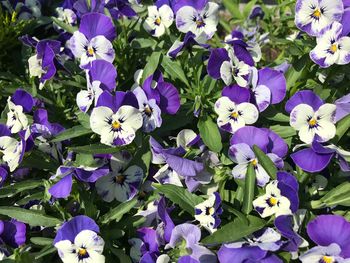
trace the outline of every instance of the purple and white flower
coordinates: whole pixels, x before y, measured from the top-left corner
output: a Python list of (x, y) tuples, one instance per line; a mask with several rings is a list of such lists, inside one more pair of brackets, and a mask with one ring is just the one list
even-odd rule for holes
[(219, 193), (215, 192), (216, 193), (211, 194), (208, 199), (199, 204), (195, 206), (195, 218), (200, 224), (202, 226), (206, 229), (211, 233), (215, 232), (221, 221), (219, 217), (219, 216), (222, 212), (222, 208), (220, 207), (221, 201), (221, 199)]
[[(176, 25), (179, 31), (185, 33), (191, 32), (198, 36), (205, 32), (208, 39), (212, 37), (216, 31), (219, 20), (218, 14), (219, 6), (217, 3), (200, 0), (202, 1), (177, 1), (176, 21)], [(182, 5), (181, 9), (178, 7)]]
[(175, 40), (175, 41), (167, 53), (167, 55), (171, 57), (171, 58), (175, 58), (183, 53), (184, 49), (187, 48), (191, 48), (194, 46), (196, 46), (207, 49), (211, 46), (205, 43), (208, 41), (206, 34), (202, 33), (201, 35), (197, 36), (191, 32), (187, 32), (185, 36), (183, 41)]
[[(58, 20), (63, 22), (69, 25), (74, 25), (77, 21), (77, 17), (73, 10), (69, 9), (70, 8), (57, 7), (56, 10), (58, 16), (57, 17)], [(61, 29), (58, 25), (57, 27), (60, 29)]]
[(142, 115), (138, 108), (138, 102), (135, 96), (132, 92), (116, 92), (116, 96), (112, 96), (108, 91), (104, 91), (99, 97), (96, 106), (93, 110), (90, 117), (90, 124), (93, 131), (101, 136), (101, 143), (112, 146), (129, 144), (134, 140), (137, 130), (142, 127), (143, 121)]
[(68, 46), (76, 58), (80, 58), (80, 66), (83, 68), (89, 68), (90, 64), (93, 60), (100, 59), (105, 60), (109, 62), (113, 62), (115, 54), (111, 40), (112, 42), (116, 35), (114, 26), (112, 20), (108, 17), (102, 14), (98, 13), (89, 13), (84, 15), (81, 19), (79, 30), (75, 32), (68, 42)]
[(252, 104), (248, 102), (236, 103), (228, 97), (224, 96), (216, 101), (214, 110), (218, 115), (217, 123), (220, 128), (231, 133), (235, 133), (239, 129), (243, 127), (247, 124), (254, 124), (258, 120), (259, 112), (257, 108)]
[(166, 31), (166, 29), (170, 27), (172, 25), (174, 18), (174, 14), (171, 8), (167, 5), (163, 5), (159, 8), (156, 6), (149, 6), (148, 9), (148, 16), (143, 25), (144, 25), (145, 30), (152, 34), (153, 36), (158, 37), (162, 36)]
[(344, 10), (343, 0), (328, 1), (324, 0), (298, 0), (296, 4), (296, 8), (295, 23), (299, 29), (304, 31), (310, 35), (315, 36), (322, 35), (322, 30), (331, 24), (336, 21), (341, 21)]
[(106, 258), (102, 255), (104, 247), (104, 240), (98, 235), (99, 231), (99, 228), (94, 221), (90, 218), (86, 216), (77, 216), (65, 223), (64, 223), (58, 231), (54, 240), (54, 246), (57, 248), (59, 256), (64, 263), (70, 263), (89, 262), (104, 263)]
[(122, 152), (112, 156), (110, 163), (111, 165), (111, 171), (106, 175), (98, 179), (96, 183), (96, 189), (98, 193), (104, 201), (109, 202), (113, 201), (114, 199), (120, 202), (124, 202), (133, 198), (138, 192), (140, 186), (142, 182), (144, 175), (143, 170), (139, 166), (133, 165), (127, 168), (126, 168), (131, 156), (129, 154), (125, 154)]

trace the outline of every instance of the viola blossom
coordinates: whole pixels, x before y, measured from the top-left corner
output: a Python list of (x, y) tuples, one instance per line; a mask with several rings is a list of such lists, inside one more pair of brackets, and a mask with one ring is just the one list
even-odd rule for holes
[(20, 131), (18, 134), (20, 138), (20, 141), (11, 137), (11, 133), (9, 129), (4, 125), (0, 124), (0, 152), (2, 155), (2, 159), (8, 166), (11, 173), (18, 167), (24, 156), (26, 150), (27, 142), (31, 140), (31, 134), (29, 129)]
[(336, 108), (336, 112), (335, 119), (337, 122), (343, 118), (350, 114), (350, 93), (342, 97), (335, 101)]
[(218, 252), (218, 256), (220, 263), (227, 263), (232, 262), (233, 257), (237, 263), (251, 262), (253, 263), (266, 262), (270, 262), (283, 263), (276, 255), (270, 253), (279, 250), (283, 243), (281, 239), (281, 235), (271, 228), (267, 228), (262, 230), (255, 233), (241, 241), (236, 242), (222, 245)]
[(28, 59), (29, 69), (29, 73), (31, 77), (40, 77), (40, 82), (39, 89), (43, 88), (46, 82), (54, 77), (56, 73), (56, 67), (55, 63), (56, 61), (56, 57), (60, 52), (61, 42), (54, 40), (45, 40), (37, 41), (32, 38), (31, 43), (27, 43), (25, 44), (32, 46), (34, 45), (36, 49), (36, 54), (32, 56)]
[(189, 129), (184, 129), (180, 131), (176, 137), (176, 143), (177, 147), (181, 147), (186, 150), (191, 149), (189, 148), (196, 145), (200, 145), (200, 147), (202, 143), (199, 135), (196, 134), (193, 130)]
[(197, 1), (190, 1), (181, 0), (176, 3), (176, 7), (174, 8), (176, 13), (176, 25), (179, 31), (185, 33), (191, 32), (198, 36), (205, 32), (207, 39), (210, 39), (214, 34), (216, 32), (219, 19), (218, 15), (219, 5), (213, 2), (209, 2), (205, 0)]
[(350, 244), (348, 241), (350, 237), (350, 223), (341, 216), (337, 215), (320, 215), (313, 220), (308, 223), (307, 228), (307, 232), (312, 241), (318, 245), (318, 246), (312, 248), (302, 255), (298, 258), (304, 263), (331, 262), (350, 262)]
[(25, 130), (28, 126), (28, 119), (25, 113), (30, 113), (34, 105), (34, 100), (32, 96), (26, 91), (21, 89), (17, 89), (13, 95), (9, 97), (7, 101), (7, 105), (9, 110), (7, 114), (7, 120), (6, 124), (10, 129), (12, 133), (17, 133), (22, 130)]
[(333, 23), (337, 21), (341, 21), (344, 10), (343, 0), (336, 0), (331, 2), (327, 1), (319, 0), (308, 0), (306, 1), (302, 0), (298, 0), (296, 4), (295, 13), (295, 23), (298, 28), (303, 31), (312, 36), (319, 36), (323, 34), (322, 30)]
[(174, 19), (174, 15), (172, 9), (167, 5), (163, 5), (159, 8), (156, 6), (149, 6), (148, 9), (148, 16), (145, 21), (143, 25), (146, 31), (153, 35), (155, 37), (159, 37), (163, 35), (166, 31), (166, 29), (170, 27), (172, 24)]
[(195, 206), (195, 218), (200, 224), (202, 226), (206, 229), (211, 233), (215, 232), (221, 221), (219, 217), (219, 216), (222, 212), (221, 203), (221, 199), (219, 193), (215, 192), (216, 193), (211, 194), (208, 199), (201, 203)]
[[(17, 248), (25, 244), (26, 240), (26, 225), (23, 223), (14, 219), (10, 220), (11, 221), (0, 220), (0, 239), (2, 244), (5, 244), (13, 248)], [(4, 252), (2, 251), (0, 250), (0, 252)]]
[(140, 0), (104, 0), (105, 6), (109, 11), (113, 19), (119, 19), (124, 16), (130, 18), (137, 16), (137, 14), (134, 9), (136, 7), (140, 5)]
[(100, 177), (104, 176), (109, 173), (109, 168), (105, 164), (104, 159), (95, 158), (97, 159), (93, 159), (90, 165), (84, 165), (74, 166), (74, 163), (69, 163), (59, 167), (56, 172), (55, 175), (50, 178), (52, 180), (59, 180), (55, 184), (50, 187), (48, 191), (55, 198), (65, 198), (69, 196), (71, 192), (72, 188), (73, 181), (73, 177), (81, 182), (92, 183), (96, 182)]
[(343, 65), (350, 63), (350, 37), (346, 36), (343, 36), (343, 27), (339, 22), (334, 22), (323, 30), (321, 31), (320, 36), (317, 37), (317, 44), (315, 48), (310, 52), (310, 58), (322, 68), (326, 68), (334, 64)]
[(108, 202), (112, 202), (114, 199), (120, 202), (124, 202), (133, 198), (138, 192), (142, 182), (144, 175), (143, 170), (139, 166), (133, 165), (127, 168), (127, 166), (131, 159), (131, 155), (126, 152), (123, 152), (113, 155), (110, 161), (111, 171), (106, 175), (98, 179), (96, 183), (96, 187), (97, 193), (101, 196), (104, 201)]
[(175, 40), (175, 41), (167, 53), (168, 56), (174, 59), (175, 58), (180, 55), (184, 52), (184, 49), (190, 49), (195, 46), (197, 46), (201, 48), (207, 49), (211, 46), (207, 44), (206, 43), (208, 39), (205, 33), (203, 33), (198, 36), (197, 36), (191, 32), (188, 32), (184, 37), (184, 41)]
[(296, 178), (292, 175), (286, 172), (277, 172), (277, 179), (269, 183), (266, 187), (266, 191), (265, 195), (259, 197), (253, 201), (253, 206), (263, 218), (273, 215), (277, 217), (283, 215), (288, 215), (296, 212), (299, 206), (299, 199), (298, 194), (299, 186)]
[(254, 145), (258, 146), (274, 163), (280, 169), (284, 167), (283, 158), (287, 155), (288, 147), (282, 138), (275, 133), (267, 129), (261, 129), (254, 127), (243, 127), (236, 132), (232, 137), (230, 141), (229, 157), (237, 164), (233, 169), (232, 172), (233, 177), (239, 179), (244, 179), (247, 172), (248, 165), (252, 163), (254, 167), (258, 186), (265, 186), (270, 178), (265, 169), (261, 166), (252, 149)]
[(79, 31), (74, 32), (73, 36), (69, 40), (67, 44), (70, 49), (75, 57), (80, 59), (80, 67), (87, 69), (89, 68), (92, 61), (97, 59), (101, 59), (105, 60), (109, 62), (113, 62), (115, 57), (115, 53), (111, 41), (113, 41), (116, 35), (115, 30), (114, 24), (110, 18), (102, 14), (98, 13), (89, 13), (82, 16), (80, 24)]
[[(56, 10), (58, 16), (57, 17), (58, 20), (65, 23), (69, 25), (72, 25), (76, 24), (77, 21), (77, 17), (73, 10), (69, 9), (70, 8), (57, 7)], [(59, 28), (57, 29), (61, 29), (60, 27), (56, 25)]]
[(224, 130), (233, 134), (239, 129), (243, 127), (247, 124), (254, 124), (258, 120), (259, 112), (257, 108), (252, 104), (248, 102), (243, 101), (239, 98), (232, 98), (235, 100), (231, 100), (228, 96), (223, 96), (216, 101), (214, 108), (215, 111), (218, 115), (217, 123), (220, 128)]
[(87, 90), (82, 90), (78, 93), (76, 98), (77, 104), (79, 108), (82, 112), (87, 112), (90, 108), (93, 103), (96, 105), (98, 99), (102, 92), (105, 90), (112, 92), (116, 87), (116, 82), (117, 72), (113, 64), (104, 60), (97, 59), (91, 62), (91, 68), (86, 72), (87, 82)]
[(112, 146), (117, 146), (130, 144), (134, 140), (137, 130), (142, 127), (143, 121), (142, 115), (138, 108), (138, 102), (135, 96), (132, 92), (116, 92), (116, 96), (112, 96), (108, 91), (104, 91), (99, 97), (96, 106), (93, 110), (90, 117), (90, 124), (93, 131), (101, 136), (101, 143)]
[(98, 225), (90, 218), (86, 216), (80, 215), (82, 216), (77, 216), (62, 225), (58, 230), (55, 238), (53, 242), (54, 246), (57, 248), (59, 256), (64, 263), (72, 263), (89, 262), (104, 263), (106, 258), (102, 255), (104, 247), (104, 240), (98, 235), (99, 231)]
[(143, 120), (143, 131), (146, 132), (150, 132), (156, 129), (157, 128), (161, 127), (162, 121), (161, 114), (161, 110), (157, 104), (155, 99), (153, 98), (148, 98), (146, 92), (140, 87), (135, 88), (133, 91), (138, 101), (139, 109), (142, 114)]
[(176, 226), (172, 231), (171, 237), (169, 242), (165, 248), (168, 249), (170, 248), (179, 250), (180, 257), (178, 262), (210, 262), (214, 263), (218, 261), (217, 260), (215, 254), (205, 247), (199, 244), (201, 237), (201, 233), (200, 228), (194, 225), (188, 223), (184, 223)]
[(327, 103), (325, 105), (322, 100), (315, 94), (311, 91), (299, 91), (288, 100), (286, 104), (286, 111), (290, 113), (290, 125), (298, 132), (300, 140), (307, 144), (311, 144), (315, 138), (319, 142), (326, 142), (333, 138), (336, 132), (335, 119), (336, 105)]

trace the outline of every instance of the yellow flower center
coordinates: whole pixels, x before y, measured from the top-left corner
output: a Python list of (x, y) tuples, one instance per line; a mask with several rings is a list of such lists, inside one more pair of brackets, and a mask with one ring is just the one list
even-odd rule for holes
[(276, 198), (272, 197), (270, 197), (269, 202), (272, 206), (275, 206), (278, 202), (278, 200)]
[(237, 119), (238, 115), (239, 116), (238, 112), (234, 111), (235, 112), (232, 112), (230, 116), (235, 119)]
[(313, 16), (319, 18), (321, 15), (321, 11), (318, 9), (317, 9), (313, 12)]
[(146, 107), (145, 107), (144, 111), (147, 116), (150, 116), (152, 113), (152, 109), (148, 106)]
[(113, 129), (117, 130), (117, 128), (118, 130), (121, 126), (120, 122), (116, 121), (115, 120), (112, 124)]
[(87, 250), (83, 248), (79, 248), (78, 254), (81, 256), (85, 256), (87, 254)]
[(254, 167), (257, 166), (258, 162), (257, 159), (253, 159), (251, 162), (251, 163)]
[(201, 19), (197, 20), (196, 19), (196, 23), (197, 27), (201, 27), (205, 25), (204, 21)]
[(338, 49), (338, 46), (336, 44), (332, 44), (330, 48), (331, 52), (335, 53)]
[(309, 126), (313, 127), (316, 126), (317, 122), (316, 119), (312, 118), (313, 119), (309, 120), (308, 124), (309, 122)]
[(94, 55), (94, 49), (92, 47), (88, 47), (88, 54), (92, 56)]
[(119, 184), (122, 184), (124, 182), (125, 178), (125, 176), (121, 175), (119, 175), (115, 177), (115, 182)]
[(161, 23), (161, 19), (160, 17), (156, 18), (155, 23), (155, 24), (159, 26)]
[(332, 263), (333, 262), (333, 258), (328, 256), (323, 256), (322, 259), (323, 262), (326, 263)]

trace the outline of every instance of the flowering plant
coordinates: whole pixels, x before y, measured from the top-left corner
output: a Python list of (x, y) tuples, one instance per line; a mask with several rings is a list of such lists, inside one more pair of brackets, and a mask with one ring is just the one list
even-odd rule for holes
[(255, 0), (244, 4), (237, 0), (48, 0), (0, 0), (0, 98), (1, 102), (0, 127), (0, 260), (4, 262), (29, 262), (100, 263), (108, 262), (180, 263), (277, 263), (288, 262), (321, 263), (350, 262), (350, 133), (350, 0), (317, 0), (277, 1), (271, 6)]

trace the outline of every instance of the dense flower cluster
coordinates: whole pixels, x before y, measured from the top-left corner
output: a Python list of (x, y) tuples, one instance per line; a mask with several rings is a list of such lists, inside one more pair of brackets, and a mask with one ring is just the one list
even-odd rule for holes
[[(301, 262), (306, 263), (350, 263), (350, 181), (350, 154), (349, 150), (350, 104), (349, 82), (350, 58), (350, 2), (346, 0), (304, 0), (272, 6), (247, 4), (243, 7), (231, 1), (185, 0), (81, 0), (45, 1), (36, 0), (14, 1), (1, 0), (0, 11), (11, 15), (14, 22), (21, 23), (32, 22), (37, 25), (30, 34), (21, 34), (20, 63), (25, 62), (22, 73), (0, 72), (0, 98), (4, 105), (0, 119), (0, 258), (15, 262), (46, 262), (83, 263), (124, 262), (160, 263), (174, 262), (191, 263), (259, 263)], [(281, 29), (285, 23), (289, 24), (287, 30)], [(281, 19), (280, 12), (289, 13)]]

